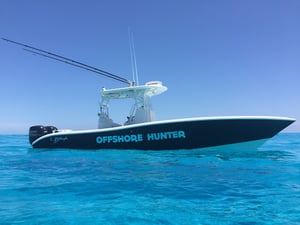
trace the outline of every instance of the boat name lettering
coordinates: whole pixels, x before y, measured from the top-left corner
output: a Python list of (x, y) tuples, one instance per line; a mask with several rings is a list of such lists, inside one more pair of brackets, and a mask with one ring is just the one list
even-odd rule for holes
[(129, 135), (121, 135), (103, 136), (99, 136), (96, 138), (96, 142), (99, 144), (110, 143), (115, 143), (132, 142), (138, 142), (143, 141), (143, 137), (142, 134), (133, 134)]
[(175, 139), (186, 138), (185, 133), (184, 131), (168, 131), (170, 132), (165, 132), (149, 133), (147, 135), (147, 140), (150, 141), (164, 140), (169, 139)]
[(143, 142), (144, 140), (151, 141), (155, 141), (171, 139), (177, 139), (186, 138), (185, 132), (183, 131), (169, 131), (165, 132), (160, 132), (148, 133), (144, 136), (144, 138), (142, 134), (119, 135), (97, 136), (95, 141), (99, 144), (112, 143), (119, 143), (138, 142)]

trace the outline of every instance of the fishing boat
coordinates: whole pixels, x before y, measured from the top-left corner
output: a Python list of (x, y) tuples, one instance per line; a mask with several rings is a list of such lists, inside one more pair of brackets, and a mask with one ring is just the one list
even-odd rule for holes
[[(98, 128), (89, 130), (64, 130), (58, 129), (54, 126), (33, 125), (29, 129), (29, 141), (33, 148), (58, 148), (81, 149), (129, 149), (152, 150), (164, 150), (187, 149), (234, 146), (247, 146), (247, 148), (256, 148), (260, 146), (267, 140), (277, 134), (295, 121), (295, 119), (286, 117), (262, 116), (237, 116), (215, 117), (205, 117), (187, 118), (157, 121), (151, 105), (151, 97), (164, 93), (168, 89), (159, 81), (152, 81), (142, 85), (119, 76), (62, 56), (27, 45), (3, 38), (3, 40), (25, 47), (26, 51), (66, 63), (119, 81), (127, 84), (126, 87), (111, 89), (101, 89), (101, 95), (100, 108), (98, 114)], [(125, 122), (121, 124), (114, 122), (110, 115), (109, 103), (112, 99), (116, 100), (133, 99), (134, 103)], [(138, 77), (135, 72), (134, 77)]]

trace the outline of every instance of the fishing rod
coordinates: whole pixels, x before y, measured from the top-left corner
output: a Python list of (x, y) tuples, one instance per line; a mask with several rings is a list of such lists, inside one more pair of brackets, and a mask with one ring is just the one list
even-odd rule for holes
[(23, 50), (54, 60), (62, 62), (79, 68), (83, 69), (102, 75), (116, 80), (130, 85), (131, 86), (135, 85), (133, 84), (135, 83), (125, 78), (119, 76), (100, 69), (83, 63), (77, 61), (70, 58), (69, 58), (52, 53), (38, 48), (14, 41), (4, 38), (2, 38), (2, 40), (18, 45), (25, 47)]
[(119, 79), (118, 77), (112, 76), (109, 73), (105, 74), (96, 70), (92, 69), (92, 67), (85, 67), (78, 64), (74, 63), (70, 61), (64, 60), (51, 56), (44, 54), (31, 50), (27, 49), (22, 49), (25, 51), (31, 52), (31, 53), (39, 55), (50, 59), (62, 62), (76, 67), (90, 71), (107, 77), (129, 84), (126, 79)]

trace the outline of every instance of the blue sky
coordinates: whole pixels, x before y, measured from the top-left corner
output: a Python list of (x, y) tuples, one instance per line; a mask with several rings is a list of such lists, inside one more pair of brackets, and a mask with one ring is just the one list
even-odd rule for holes
[[(31, 45), (89, 64), (130, 79), (132, 78), (128, 33), (128, 26), (134, 33), (135, 45), (140, 83), (159, 79), (170, 89), (165, 94), (153, 97), (153, 106), (159, 119), (169, 119), (204, 116), (253, 115), (288, 116), (300, 120), (300, 0), (253, 0), (249, 1), (235, 0), (206, 0), (165, 1), (157, 0), (148, 1), (140, 0), (89, 0), (85, 1), (71, 0), (54, 0), (48, 1), (28, 0), (24, 1), (12, 0), (0, 0), (0, 36)], [(25, 52), (18, 46), (0, 40), (0, 133), (27, 133), (29, 126), (37, 124), (54, 125), (61, 129), (88, 129), (97, 127), (97, 114), (101, 87), (109, 88), (122, 87), (122, 83), (98, 76), (89, 72)], [(117, 122), (124, 122), (130, 108), (131, 101), (111, 103), (111, 114)], [(300, 123), (297, 122), (286, 130), (300, 132)]]

